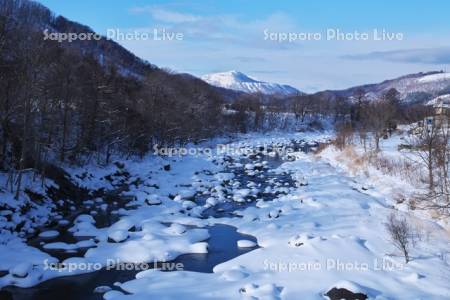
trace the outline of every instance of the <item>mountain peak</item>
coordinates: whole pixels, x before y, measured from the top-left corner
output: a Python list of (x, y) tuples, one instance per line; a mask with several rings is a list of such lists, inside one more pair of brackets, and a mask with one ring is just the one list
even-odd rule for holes
[(256, 80), (251, 78), (245, 74), (239, 71), (233, 70), (229, 71), (210, 74), (200, 77), (204, 80), (208, 82), (209, 81), (214, 81), (223, 83), (244, 82), (259, 82)]
[(271, 83), (260, 81), (249, 76), (239, 71), (231, 70), (231, 71), (208, 74), (201, 77), (201, 79), (209, 83), (209, 84), (224, 88), (251, 93), (275, 94), (284, 95), (289, 95), (301, 93), (298, 90), (288, 85), (284, 85), (275, 83)]

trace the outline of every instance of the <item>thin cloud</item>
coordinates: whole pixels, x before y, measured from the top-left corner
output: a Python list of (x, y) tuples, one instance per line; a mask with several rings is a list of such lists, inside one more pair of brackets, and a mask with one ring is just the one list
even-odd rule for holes
[(264, 35), (263, 30), (268, 29), (271, 31), (284, 31), (289, 32), (295, 30), (295, 23), (287, 14), (280, 12), (274, 12), (262, 19), (256, 20), (248, 20), (237, 14), (200, 15), (200, 14), (180, 12), (180, 8), (176, 9), (162, 5), (155, 5), (151, 6), (133, 7), (129, 11), (136, 14), (148, 14), (154, 22), (154, 26), (161, 27), (173, 32), (182, 32), (187, 40), (204, 45), (213, 45), (218, 46), (223, 44), (248, 47), (253, 48), (268, 48), (282, 50), (292, 48), (296, 45), (287, 44), (264, 40)]
[(150, 14), (154, 20), (163, 22), (176, 24), (181, 23), (190, 23), (199, 21), (202, 19), (200, 16), (196, 16), (191, 14), (182, 13), (175, 11), (162, 8), (154, 6), (145, 6), (143, 7), (134, 7), (130, 9), (130, 12), (139, 14), (146, 13)]
[(242, 56), (237, 56), (233, 58), (239, 62), (246, 63), (263, 62), (267, 61), (268, 60), (262, 57), (258, 57)]
[(425, 48), (421, 49), (408, 49), (404, 50), (384, 51), (379, 51), (363, 54), (349, 55), (341, 56), (346, 59), (357, 60), (381, 60), (393, 62), (413, 63), (432, 64), (450, 64), (450, 48)]
[(250, 73), (265, 74), (285, 74), (286, 72), (282, 70), (249, 70)]

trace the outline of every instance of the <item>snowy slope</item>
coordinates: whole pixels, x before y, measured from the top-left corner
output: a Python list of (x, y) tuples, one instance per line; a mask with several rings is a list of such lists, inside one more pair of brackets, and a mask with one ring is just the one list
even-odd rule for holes
[(450, 73), (437, 73), (439, 74), (434, 74), (425, 76), (419, 79), (418, 81), (421, 83), (437, 82), (442, 81), (450, 81)]
[(244, 92), (251, 93), (276, 94), (286, 95), (290, 95), (300, 93), (298, 90), (288, 85), (284, 85), (275, 83), (270, 83), (254, 79), (238, 71), (229, 71), (227, 72), (215, 73), (202, 76), (201, 79), (202, 79), (212, 85), (220, 87)]
[(428, 93), (434, 95), (444, 89), (450, 86), (450, 73), (438, 73), (434, 74), (424, 74), (424, 76), (420, 76), (415, 78), (403, 78), (399, 80), (395, 80), (387, 86), (390, 88), (396, 88), (400, 92), (402, 96), (406, 97), (408, 94), (416, 92), (423, 92)]
[(435, 98), (434, 98), (428, 102), (427, 101), (426, 105), (431, 106), (439, 105), (440, 104), (444, 104), (448, 105), (450, 102), (450, 94), (447, 94), (439, 96)]
[[(440, 72), (430, 72), (424, 73), (410, 74), (393, 79), (384, 81), (380, 83), (358, 86), (343, 90), (319, 92), (343, 97), (350, 97), (355, 94), (358, 90), (364, 90), (368, 99), (376, 99), (390, 89), (395, 88), (400, 94), (400, 98), (409, 103), (418, 102), (426, 102), (444, 93), (448, 93), (447, 91), (450, 87), (450, 73)], [(418, 97), (418, 94), (423, 94), (423, 97)]]

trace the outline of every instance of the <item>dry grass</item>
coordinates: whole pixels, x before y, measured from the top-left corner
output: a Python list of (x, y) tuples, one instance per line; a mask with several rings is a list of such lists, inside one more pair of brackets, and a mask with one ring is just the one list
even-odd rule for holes
[[(363, 174), (368, 177), (373, 176), (370, 170), (374, 168), (383, 174), (397, 178), (399, 178), (416, 186), (421, 185), (424, 181), (424, 176), (420, 170), (413, 162), (404, 158), (393, 158), (387, 157), (381, 153), (372, 151), (363, 153), (357, 152), (354, 146), (348, 145), (342, 149), (336, 158), (337, 160), (346, 165), (349, 172), (354, 175)], [(392, 195), (392, 199), (398, 204), (404, 203), (408, 205), (409, 209), (413, 210), (418, 208), (417, 201), (412, 197), (406, 196), (404, 192), (398, 190)]]
[(324, 143), (319, 143), (319, 145), (317, 149), (314, 153), (317, 154), (319, 154), (324, 150), (326, 149), (331, 145), (333, 144), (330, 142), (322, 142)]
[(366, 157), (357, 153), (354, 148), (353, 146), (346, 146), (337, 157), (338, 160), (345, 163), (349, 170), (352, 174), (356, 174), (362, 171), (365, 173), (369, 172), (368, 171), (368, 161)]
[(370, 157), (370, 164), (374, 166), (378, 170), (385, 174), (396, 177), (401, 178), (413, 184), (418, 184), (422, 182), (423, 175), (421, 173), (419, 168), (412, 162), (408, 160), (401, 158), (397, 158), (395, 159), (386, 157), (380, 154)]
[(422, 173), (412, 161), (402, 158), (392, 158), (384, 156), (382, 153), (373, 151), (364, 153), (358, 153), (352, 145), (343, 148), (341, 152), (337, 157), (340, 162), (344, 162), (352, 174), (356, 174), (361, 171), (368, 174), (370, 166), (378, 170), (383, 174), (395, 177), (400, 178), (414, 184), (419, 184), (423, 183), (424, 178)]

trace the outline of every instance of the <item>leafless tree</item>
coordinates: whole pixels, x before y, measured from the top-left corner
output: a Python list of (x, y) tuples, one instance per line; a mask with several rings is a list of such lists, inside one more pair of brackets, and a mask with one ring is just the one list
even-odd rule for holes
[(393, 212), (388, 218), (387, 222), (385, 225), (390, 237), (393, 244), (397, 249), (401, 251), (405, 259), (405, 261), (407, 264), (410, 260), (410, 255), (409, 255), (411, 244), (412, 234), (412, 230), (410, 226), (405, 218), (397, 218)]
[(450, 216), (450, 196), (449, 177), (450, 155), (450, 129), (447, 125), (439, 126), (434, 122), (428, 125), (416, 139), (416, 144), (413, 144), (412, 151), (419, 157), (419, 161), (427, 170), (429, 184), (428, 189), (428, 193), (415, 196), (420, 202), (421, 206), (426, 209), (433, 209), (438, 211), (443, 215)]
[(430, 119), (431, 123), (425, 122), (424, 126), (420, 129), (418, 134), (412, 136), (410, 143), (412, 147), (411, 148), (412, 153), (416, 155), (419, 159), (419, 163), (425, 167), (427, 171), (428, 183), (428, 188), (430, 193), (433, 193), (435, 185), (434, 174), (436, 161), (435, 157), (439, 141), (439, 129), (436, 123), (433, 119)]

